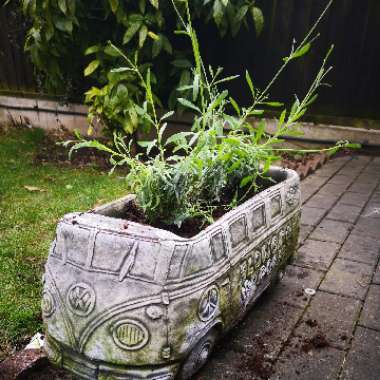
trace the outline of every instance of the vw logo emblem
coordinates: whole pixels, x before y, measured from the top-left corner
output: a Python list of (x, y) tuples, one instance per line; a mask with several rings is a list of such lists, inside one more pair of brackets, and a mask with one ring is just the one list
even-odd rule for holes
[(88, 285), (84, 283), (79, 283), (77, 284), (73, 284), (70, 288), (67, 294), (67, 302), (72, 312), (77, 315), (83, 317), (89, 315), (92, 311), (95, 305), (95, 293), (93, 289)]
[(55, 309), (55, 302), (53, 297), (49, 291), (47, 290), (46, 289), (43, 293), (42, 301), (41, 306), (43, 316), (47, 318), (51, 316), (54, 313)]

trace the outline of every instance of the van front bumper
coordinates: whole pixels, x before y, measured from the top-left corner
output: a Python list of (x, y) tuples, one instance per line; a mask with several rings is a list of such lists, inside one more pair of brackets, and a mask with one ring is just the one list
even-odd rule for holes
[(156, 365), (141, 367), (123, 366), (91, 360), (83, 354), (73, 351), (61, 345), (50, 337), (46, 336), (44, 347), (47, 355), (51, 362), (57, 366), (65, 369), (82, 379), (91, 380), (106, 380), (110, 379), (121, 380), (138, 380), (142, 379), (157, 380), (173, 380), (179, 368), (180, 363), (170, 363), (162, 366)]

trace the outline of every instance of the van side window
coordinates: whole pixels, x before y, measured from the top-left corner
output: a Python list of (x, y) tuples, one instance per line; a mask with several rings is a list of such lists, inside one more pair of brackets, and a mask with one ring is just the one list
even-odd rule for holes
[(151, 242), (140, 241), (138, 247), (133, 265), (130, 272), (130, 276), (135, 276), (142, 279), (151, 281), (154, 279), (157, 262), (157, 257), (153, 253), (157, 248), (157, 243)]
[(253, 231), (256, 231), (265, 226), (265, 209), (264, 205), (263, 205), (258, 208), (254, 209), (252, 212), (252, 221)]
[(271, 211), (272, 218), (273, 218), (281, 214), (281, 195), (279, 194), (272, 198), (270, 203)]
[(229, 228), (230, 230), (231, 239), (232, 247), (236, 247), (237, 246), (241, 243), (246, 240), (248, 240), (247, 225), (245, 216), (243, 216), (231, 224)]
[(208, 239), (205, 239), (198, 242), (194, 243), (190, 253), (187, 256), (185, 267), (184, 275), (187, 276), (194, 274), (202, 270), (206, 269), (212, 265), (212, 262), (210, 252), (210, 248)]
[(176, 245), (171, 259), (170, 264), (168, 278), (170, 279), (174, 279), (180, 277), (182, 265), (185, 258), (186, 252), (188, 248), (188, 245)]
[(121, 266), (130, 252), (133, 242), (130, 240), (115, 234), (112, 234), (100, 232), (97, 235), (94, 250), (94, 254), (92, 260), (91, 266), (95, 269), (114, 272), (118, 272), (121, 268)]
[(225, 243), (223, 235), (221, 231), (218, 232), (211, 237), (211, 245), (214, 262), (216, 262), (220, 260), (224, 257), (226, 256), (226, 250)]

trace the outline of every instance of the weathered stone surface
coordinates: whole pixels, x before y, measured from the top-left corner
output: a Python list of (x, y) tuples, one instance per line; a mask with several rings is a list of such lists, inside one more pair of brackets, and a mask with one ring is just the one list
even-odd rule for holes
[(369, 198), (369, 194), (358, 193), (356, 192), (346, 191), (342, 197), (339, 202), (343, 204), (353, 205), (355, 206), (362, 207), (365, 205)]
[(331, 208), (337, 200), (339, 197), (339, 195), (333, 194), (327, 196), (320, 193), (317, 193), (308, 200), (305, 205), (309, 207), (311, 207), (323, 209), (327, 210)]
[(328, 346), (318, 348), (311, 345), (300, 338), (294, 337), (285, 349), (275, 367), (275, 371), (269, 380), (336, 380), (344, 356), (344, 352)]
[[(380, 285), (371, 285), (365, 301), (364, 307), (361, 316), (360, 321), (360, 325), (371, 328), (376, 329), (380, 331)], [(379, 349), (380, 351), (380, 346)]]
[(372, 283), (380, 285), (380, 264), (377, 268), (376, 272), (374, 274), (373, 278)]
[(375, 202), (374, 202), (371, 200), (367, 205), (364, 210), (363, 213), (363, 217), (367, 218), (371, 218), (380, 219), (380, 200), (378, 200)]
[(349, 343), (354, 326), (358, 317), (361, 304), (360, 300), (355, 300), (341, 296), (318, 291), (315, 296), (311, 298), (311, 303), (302, 319), (301, 323), (295, 332), (295, 334), (307, 339), (318, 333), (324, 335), (330, 344), (338, 348), (345, 348)]
[(369, 237), (366, 237), (360, 234), (355, 233), (351, 233), (345, 242), (339, 254), (339, 257), (365, 263), (374, 266), (377, 262), (379, 255), (380, 244), (380, 240)]
[(361, 193), (368, 195), (370, 195), (374, 189), (375, 189), (376, 185), (375, 183), (370, 184), (366, 183), (355, 182), (350, 186), (349, 191)]
[(380, 368), (380, 332), (378, 332), (364, 328), (358, 327), (356, 331), (352, 346), (344, 366), (342, 380), (379, 380)]
[(361, 208), (356, 206), (342, 204), (340, 202), (334, 206), (332, 210), (328, 213), (327, 218), (330, 219), (346, 222), (350, 223), (354, 223), (361, 211)]
[(373, 174), (375, 173), (370, 173), (367, 172), (363, 173), (356, 178), (356, 182), (363, 184), (372, 184), (376, 185), (378, 182), (379, 180), (376, 175), (375, 177)]
[[(125, 212), (134, 200), (133, 194), (88, 212), (67, 214), (59, 222), (55, 241), (52, 245), (46, 267), (42, 306), (42, 313), (46, 328), (45, 348), (50, 359), (57, 364), (88, 379), (174, 377), (179, 368), (181, 379), (188, 379), (196, 373), (199, 364), (206, 362), (219, 333), (226, 330), (243, 317), (249, 304), (265, 290), (276, 277), (276, 271), (281, 270), (295, 253), (300, 219), (299, 175), (292, 171), (272, 168), (269, 174), (278, 179), (278, 183), (234, 209), (191, 238), (183, 238), (168, 231), (129, 221)], [(294, 290), (309, 273), (296, 271), (300, 282), (292, 281)], [(263, 349), (260, 341), (253, 350)]]
[[(280, 305), (265, 297), (253, 309), (242, 322), (225, 337), (220, 342), (216, 348), (215, 353), (207, 364), (195, 378), (213, 380), (227, 379), (231, 380), (240, 379), (248, 379), (259, 378), (261, 371), (266, 367), (270, 368), (272, 360), (277, 356), (284, 341), (288, 339), (293, 328), (302, 312), (302, 309), (297, 308), (286, 305)], [(259, 363), (259, 359), (262, 359), (262, 363)]]
[(315, 228), (312, 226), (301, 225), (298, 242), (299, 245), (302, 245), (307, 238), (313, 230)]
[(320, 289), (326, 291), (351, 297), (358, 299), (364, 299), (367, 289), (369, 285), (373, 267), (367, 264), (354, 262), (346, 260), (342, 260), (338, 258), (334, 262), (332, 266), (320, 286)]
[(315, 226), (318, 225), (321, 220), (325, 214), (326, 210), (318, 208), (305, 206), (302, 208), (301, 225)]
[(305, 268), (289, 265), (286, 269), (283, 279), (267, 293), (267, 297), (270, 297), (274, 302), (289, 304), (289, 305), (303, 307), (308, 303), (308, 299), (304, 293), (304, 288), (309, 288), (316, 289), (320, 283), (323, 273), (319, 271), (308, 268)]
[(336, 199), (340, 197), (345, 191), (349, 185), (343, 184), (326, 183), (318, 192), (318, 193), (328, 197), (331, 198)]
[(352, 176), (348, 176), (338, 173), (338, 174), (332, 177), (328, 182), (328, 184), (332, 184), (348, 186), (353, 180)]
[(340, 245), (336, 243), (316, 241), (311, 239), (307, 239), (304, 243), (304, 245), (299, 248), (297, 256), (295, 262), (295, 264), (321, 270), (327, 270), (331, 264), (334, 258), (340, 247)]
[(352, 224), (324, 219), (317, 227), (313, 232), (310, 237), (312, 239), (339, 243), (343, 243), (352, 228)]
[(380, 240), (380, 219), (366, 216), (361, 216), (358, 220), (353, 231), (353, 233), (367, 237)]

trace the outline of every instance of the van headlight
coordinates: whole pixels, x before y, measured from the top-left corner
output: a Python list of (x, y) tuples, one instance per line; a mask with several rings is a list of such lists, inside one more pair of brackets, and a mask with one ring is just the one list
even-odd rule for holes
[(125, 350), (137, 350), (143, 347), (148, 343), (149, 339), (149, 332), (147, 328), (140, 322), (135, 320), (128, 319), (124, 319), (117, 322), (112, 326), (112, 334), (115, 344), (119, 347)]

